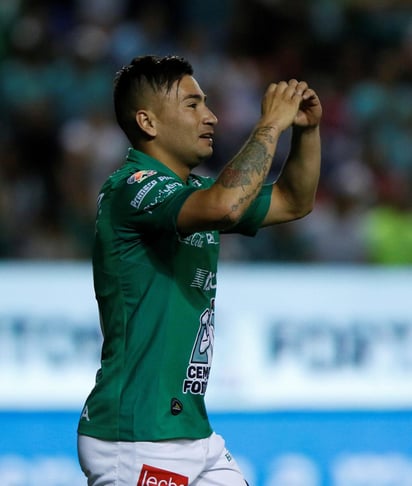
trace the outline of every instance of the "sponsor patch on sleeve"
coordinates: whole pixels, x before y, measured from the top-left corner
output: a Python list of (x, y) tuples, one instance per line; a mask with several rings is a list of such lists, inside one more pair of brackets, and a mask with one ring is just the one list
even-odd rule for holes
[(140, 170), (132, 175), (127, 179), (127, 183), (130, 184), (139, 183), (141, 182), (148, 177), (151, 176), (155, 175), (157, 172), (153, 170)]
[(134, 198), (130, 203), (133, 207), (138, 208), (139, 208), (143, 200), (153, 188), (157, 185), (157, 181), (155, 180), (151, 180), (151, 181), (147, 183), (139, 190)]
[(159, 205), (174, 193), (183, 187), (183, 183), (175, 180), (169, 176), (158, 176), (158, 177), (145, 181), (143, 185), (138, 187), (138, 192), (130, 203), (134, 207), (137, 209), (141, 208), (145, 211), (151, 212), (151, 209)]

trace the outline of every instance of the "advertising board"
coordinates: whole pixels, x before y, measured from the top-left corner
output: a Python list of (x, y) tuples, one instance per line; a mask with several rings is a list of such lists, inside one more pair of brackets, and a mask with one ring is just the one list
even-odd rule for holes
[[(411, 268), (249, 265), (235, 266), (225, 264), (220, 267), (217, 299), (214, 360), (207, 396), (212, 423), (216, 431), (224, 436), (232, 453), (241, 464), (252, 486), (412, 486), (412, 319), (410, 295)], [(5, 486), (75, 486), (85, 484), (76, 456), (76, 426), (83, 402), (92, 387), (99, 362), (101, 340), (90, 265), (69, 263), (51, 264), (5, 263), (0, 266), (0, 431), (0, 485)]]

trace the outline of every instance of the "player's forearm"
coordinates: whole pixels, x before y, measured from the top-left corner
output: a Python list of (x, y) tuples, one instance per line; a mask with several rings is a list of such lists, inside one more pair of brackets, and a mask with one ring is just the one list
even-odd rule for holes
[(292, 137), (290, 153), (279, 178), (276, 184), (289, 204), (291, 212), (298, 218), (308, 214), (313, 208), (320, 173), (321, 151), (320, 131), (318, 126), (313, 128), (305, 129), (294, 128)]
[(280, 130), (272, 126), (266, 126), (262, 124), (257, 126), (244, 146), (238, 153), (224, 168), (218, 177), (215, 184), (215, 188), (221, 193), (221, 197), (225, 198), (227, 206), (227, 213), (224, 217), (228, 224), (236, 222), (244, 213), (260, 191), (262, 186), (266, 179), (270, 169), (280, 134)]

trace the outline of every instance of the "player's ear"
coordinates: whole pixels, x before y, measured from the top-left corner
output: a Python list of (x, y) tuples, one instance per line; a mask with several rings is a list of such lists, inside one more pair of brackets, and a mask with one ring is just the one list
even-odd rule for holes
[(138, 110), (136, 113), (136, 121), (140, 129), (144, 132), (151, 137), (155, 137), (157, 133), (156, 124), (156, 118), (153, 112), (149, 110)]

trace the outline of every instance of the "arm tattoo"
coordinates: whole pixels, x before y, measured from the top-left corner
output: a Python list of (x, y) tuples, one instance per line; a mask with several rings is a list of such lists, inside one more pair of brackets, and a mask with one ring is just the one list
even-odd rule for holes
[[(260, 190), (265, 179), (266, 179), (273, 157), (273, 153), (268, 148), (267, 144), (272, 145), (276, 142), (275, 138), (271, 133), (272, 127), (261, 127), (253, 133), (251, 138), (244, 147), (224, 169), (217, 182), (226, 188), (242, 188), (243, 194), (232, 207), (233, 213), (241, 206), (249, 205), (256, 196)], [(229, 215), (222, 220), (230, 220)]]
[(272, 154), (268, 153), (265, 141), (272, 144), (274, 143), (274, 137), (270, 134), (271, 127), (260, 127), (253, 135), (249, 141), (244, 147), (242, 151), (233, 159), (223, 171), (220, 178), (219, 183), (227, 188), (244, 187), (253, 184), (253, 175), (256, 174), (263, 180), (266, 176), (272, 159)]

